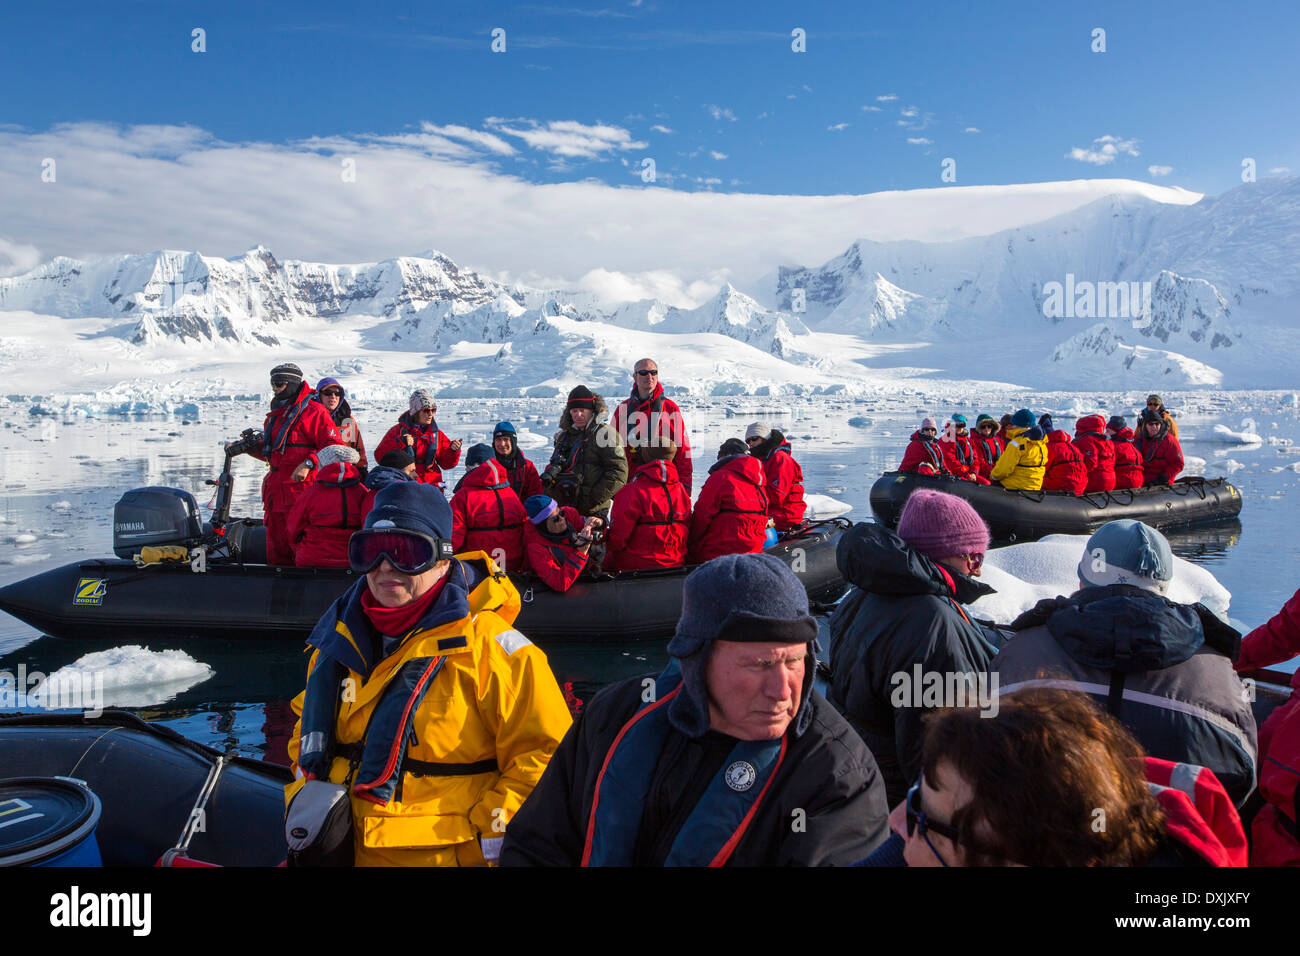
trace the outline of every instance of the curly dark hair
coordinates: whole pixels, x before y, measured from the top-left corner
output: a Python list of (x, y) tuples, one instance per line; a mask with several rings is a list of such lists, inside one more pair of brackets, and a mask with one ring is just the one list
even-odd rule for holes
[(952, 822), (970, 866), (1016, 863), (1035, 866), (1139, 866), (1153, 855), (1164, 835), (1164, 816), (1145, 781), (1142, 749), (1132, 735), (1084, 694), (1056, 689), (1033, 689), (1002, 698), (996, 717), (982, 717), (977, 709), (948, 709), (929, 715), (923, 753), (923, 773), (933, 787), (939, 762), (945, 762), (971, 786), (972, 799), (954, 813)]

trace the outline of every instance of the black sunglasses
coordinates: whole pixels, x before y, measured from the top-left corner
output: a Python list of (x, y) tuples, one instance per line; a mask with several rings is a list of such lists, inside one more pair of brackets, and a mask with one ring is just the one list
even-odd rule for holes
[(657, 376), (657, 369), (644, 369), (642, 370), (637, 370), (635, 374), (639, 376)]
[(320, 392), (322, 396), (342, 397), (342, 392), (338, 390), (334, 389), (327, 389)]
[(923, 838), (928, 830), (945, 837), (955, 843), (959, 842), (957, 830), (951, 826), (934, 821), (927, 817), (921, 806), (921, 777), (919, 777), (908, 791), (905, 803), (906, 827), (909, 839), (918, 831)]

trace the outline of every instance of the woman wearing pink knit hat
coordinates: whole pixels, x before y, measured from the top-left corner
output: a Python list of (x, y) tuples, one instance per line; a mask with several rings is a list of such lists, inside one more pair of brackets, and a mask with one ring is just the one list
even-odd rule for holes
[(868, 744), (882, 771), (891, 806), (901, 799), (918, 772), (923, 737), (921, 717), (931, 709), (963, 703), (923, 689), (966, 687), (972, 703), (1004, 636), (995, 628), (977, 623), (962, 606), (994, 591), (977, 579), (990, 539), (988, 527), (964, 498), (922, 488), (908, 497), (895, 534), (880, 524), (860, 523), (844, 534), (837, 547), (837, 565), (853, 587), (830, 619), (832, 677), (828, 695)]

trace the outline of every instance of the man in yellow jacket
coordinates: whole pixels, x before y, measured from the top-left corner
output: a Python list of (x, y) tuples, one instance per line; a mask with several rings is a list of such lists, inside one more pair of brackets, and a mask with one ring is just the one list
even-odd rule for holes
[[(509, 821), (534, 788), (572, 719), (543, 653), (511, 625), (521, 606), (518, 592), (482, 552), (451, 557), (452, 515), (444, 497), (433, 486), (401, 481), (379, 491), (364, 526), (349, 542), (349, 560), (354, 570), (365, 575), (324, 614), (308, 641), (314, 648), (305, 691), (292, 702), (300, 719), (289, 745), (297, 778), (285, 791), (290, 805), (311, 780), (345, 786), (351, 812), (354, 865), (464, 866), (495, 862)], [(294, 827), (295, 811), (290, 807), (289, 847), (313, 827)]]
[(1014, 414), (1007, 430), (1008, 441), (1005, 449), (999, 457), (990, 474), (990, 479), (1008, 489), (1025, 490), (1040, 490), (1044, 479), (1048, 455), (1046, 442), (1040, 429), (1036, 426), (1033, 414), (1027, 409), (1021, 409)]

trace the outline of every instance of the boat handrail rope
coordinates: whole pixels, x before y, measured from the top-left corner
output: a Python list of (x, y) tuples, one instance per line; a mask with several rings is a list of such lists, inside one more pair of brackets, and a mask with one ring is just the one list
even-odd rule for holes
[(1094, 507), (1101, 509), (1105, 509), (1112, 501), (1109, 492), (1101, 492), (1101, 499), (1099, 502), (1095, 496), (1097, 492), (1085, 492), (1077, 497), (1085, 499)]
[(219, 779), (226, 765), (234, 757), (233, 752), (220, 755), (212, 766), (192, 808), (176, 845), (165, 853), (160, 861), (162, 866), (169, 866), (176, 857), (185, 855), (195, 832), (206, 832), (206, 826), (199, 827), (204, 818), (206, 806), (215, 790)]

